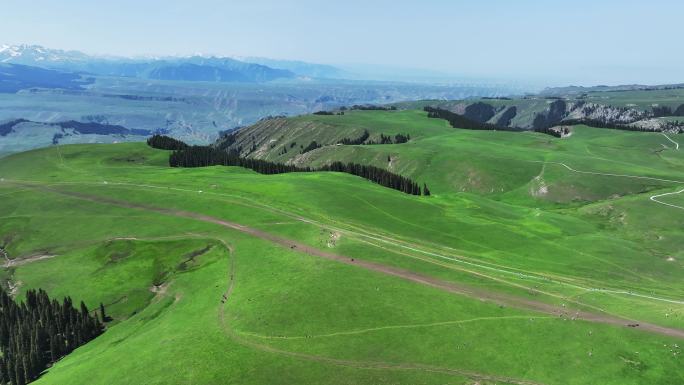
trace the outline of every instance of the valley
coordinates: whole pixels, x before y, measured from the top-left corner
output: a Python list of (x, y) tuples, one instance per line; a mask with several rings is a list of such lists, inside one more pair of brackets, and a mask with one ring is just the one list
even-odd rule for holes
[[(361, 103), (386, 103), (419, 99), (459, 99), (474, 96), (494, 96), (512, 92), (513, 87), (493, 84), (444, 84), (363, 80), (349, 80), (353, 75), (331, 66), (300, 62), (254, 59), (262, 64), (246, 62), (226, 57), (200, 56), (137, 59), (92, 56), (76, 51), (67, 51), (28, 45), (2, 45), (0, 49), (0, 156), (53, 144), (130, 142), (139, 141), (154, 133), (165, 133), (193, 144), (211, 143), (223, 132), (251, 124), (270, 116), (291, 116), (311, 113), (319, 110)], [(85, 125), (121, 126), (122, 130), (102, 130), (86, 133), (53, 127), (66, 122), (75, 122)], [(28, 120), (31, 124), (8, 127), (12, 122)]]

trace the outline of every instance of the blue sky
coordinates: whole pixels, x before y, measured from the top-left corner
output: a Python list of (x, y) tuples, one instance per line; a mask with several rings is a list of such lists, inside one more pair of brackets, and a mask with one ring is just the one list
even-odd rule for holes
[(435, 70), (460, 76), (542, 81), (552, 84), (596, 84), (684, 82), (684, 52), (681, 48), (684, 0), (621, 1), (613, 0), (545, 0), (450, 0), (395, 1), (225, 0), (136, 0), (99, 1), (87, 0), (4, 0), (1, 7), (0, 39), (2, 43), (33, 43), (55, 48), (76, 49), (91, 53), (126, 55), (207, 54), (274, 57), (334, 64), (360, 63)]

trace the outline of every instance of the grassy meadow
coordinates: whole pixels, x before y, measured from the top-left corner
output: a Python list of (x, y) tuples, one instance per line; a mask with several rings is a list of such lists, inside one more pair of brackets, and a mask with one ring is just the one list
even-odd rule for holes
[[(235, 167), (176, 169), (167, 167), (168, 153), (139, 143), (55, 146), (0, 158), (0, 244), (15, 263), (2, 270), (3, 281), (20, 299), (27, 289), (42, 287), (52, 296), (69, 296), (94, 308), (102, 302), (113, 319), (104, 334), (61, 360), (36, 382), (42, 384), (179, 383), (310, 384), (683, 384), (681, 337), (573, 318), (571, 311), (584, 311), (684, 330), (684, 256), (684, 210), (651, 200), (652, 196), (684, 190), (684, 152), (661, 134), (616, 131), (577, 126), (569, 138), (558, 139), (544, 134), (458, 130), (416, 111), (354, 111), (341, 116), (305, 116), (287, 119), (301, 130), (285, 139), (286, 127), (274, 134), (275, 146), (265, 148), (267, 159), (317, 165), (333, 160), (373, 164), (429, 184), (433, 197), (410, 196), (343, 173), (297, 173), (266, 176)], [(408, 271), (482, 291), (568, 309), (566, 317), (461, 294), (305, 253), (229, 227), (201, 220), (197, 216), (211, 216), (327, 252)], [(326, 146), (301, 156), (278, 153), (280, 147), (318, 140), (324, 144), (363, 133), (411, 134), (411, 142), (393, 145)], [(656, 199), (684, 208), (684, 195), (671, 194)]]

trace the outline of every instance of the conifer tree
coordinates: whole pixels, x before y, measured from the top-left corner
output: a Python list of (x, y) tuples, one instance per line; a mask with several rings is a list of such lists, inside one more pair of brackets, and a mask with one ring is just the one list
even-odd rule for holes
[[(169, 166), (174, 167), (202, 167), (218, 165), (244, 167), (262, 174), (276, 174), (294, 172), (319, 172), (324, 171), (341, 172), (359, 176), (380, 185), (398, 190), (408, 194), (421, 195), (420, 187), (417, 183), (407, 178), (384, 169), (373, 166), (369, 166), (352, 163), (335, 162), (318, 168), (303, 167), (257, 159), (241, 157), (234, 153), (208, 146), (191, 146), (180, 150), (173, 151), (169, 158)], [(314, 140), (303, 152), (312, 148), (319, 146)]]
[(74, 349), (102, 333), (104, 329), (96, 316), (91, 316), (85, 303), (81, 302), (79, 311), (73, 307), (71, 298), (65, 297), (62, 303), (50, 299), (44, 290), (27, 290), (25, 302), (17, 303), (0, 287), (0, 383), (13, 385), (22, 384), (35, 380), (46, 367)]

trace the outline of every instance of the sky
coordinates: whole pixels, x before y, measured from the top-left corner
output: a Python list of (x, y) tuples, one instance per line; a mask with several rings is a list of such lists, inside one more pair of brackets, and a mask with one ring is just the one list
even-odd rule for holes
[(436, 71), (458, 77), (535, 81), (553, 85), (576, 84), (647, 84), (684, 82), (684, 52), (681, 48), (684, 0), (572, 0), (355, 0), (333, 1), (289, 0), (127, 0), (105, 1), (81, 0), (1, 0), (0, 5), (0, 44), (39, 44), (50, 48), (73, 49), (95, 54), (129, 55), (182, 55), (198, 53), (231, 56), (256, 56), (340, 65), (368, 65)]

